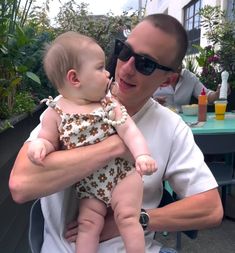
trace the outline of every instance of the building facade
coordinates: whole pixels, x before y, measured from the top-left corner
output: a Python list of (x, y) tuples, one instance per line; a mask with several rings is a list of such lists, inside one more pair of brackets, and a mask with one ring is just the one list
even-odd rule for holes
[(200, 24), (200, 16), (198, 13), (199, 9), (204, 7), (206, 5), (216, 6), (217, 5), (221, 6), (221, 9), (226, 11), (229, 19), (234, 19), (235, 0), (144, 0), (143, 6), (145, 6), (145, 14), (147, 15), (155, 13), (165, 13), (175, 17), (182, 23), (186, 30), (188, 34), (189, 42), (189, 47), (188, 54), (195, 53), (195, 49), (191, 44), (197, 44), (205, 47), (208, 43), (204, 35), (205, 31)]

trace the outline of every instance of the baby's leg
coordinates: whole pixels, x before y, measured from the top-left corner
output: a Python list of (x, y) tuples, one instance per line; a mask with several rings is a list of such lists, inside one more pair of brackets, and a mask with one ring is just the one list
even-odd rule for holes
[(100, 234), (103, 228), (104, 224), (104, 218), (107, 212), (105, 204), (101, 201), (97, 199), (93, 198), (89, 199), (90, 198), (87, 198), (85, 199), (80, 200), (79, 205), (78, 228), (78, 232), (76, 244), (76, 253), (95, 253), (99, 250), (98, 249)]
[(143, 184), (141, 176), (137, 172), (133, 172), (125, 178), (120, 181), (114, 189), (113, 191), (111, 204), (114, 211), (114, 216), (121, 235), (123, 239), (126, 249), (127, 253), (145, 253), (145, 241), (143, 229), (139, 222), (139, 217), (141, 208), (143, 193)]

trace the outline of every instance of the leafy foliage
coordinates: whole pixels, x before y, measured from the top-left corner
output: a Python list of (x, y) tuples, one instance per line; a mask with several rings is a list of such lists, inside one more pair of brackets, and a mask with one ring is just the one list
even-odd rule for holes
[(15, 114), (21, 114), (25, 112), (27, 112), (31, 113), (35, 107), (36, 105), (34, 100), (31, 94), (27, 92), (20, 92), (16, 94), (15, 100), (15, 104), (13, 112)]
[(124, 29), (129, 29), (138, 22), (138, 16), (136, 12), (134, 12), (130, 15), (128, 12), (124, 12), (119, 16), (114, 16), (112, 12), (110, 12), (105, 15), (94, 15), (87, 11), (88, 4), (84, 3), (78, 4), (73, 0), (71, 0), (62, 6), (56, 20), (58, 27), (57, 32), (58, 34), (70, 30), (79, 32), (86, 35), (94, 38), (99, 44), (103, 49), (108, 56), (111, 51), (114, 41), (113, 39), (124, 35), (122, 35)]
[(200, 81), (207, 87), (213, 90), (216, 90), (218, 85), (221, 81), (221, 71), (219, 66), (219, 62), (220, 58), (219, 57), (215, 52), (215, 51), (214, 47), (210, 45), (204, 48), (200, 46), (196, 45), (193, 45), (198, 49), (199, 53), (196, 57), (195, 57), (198, 64), (202, 69), (202, 70), (199, 77)]
[(37, 6), (37, 0), (26, 0), (22, 9), (20, 6), (21, 0), (3, 0), (0, 4), (0, 120), (25, 111), (30, 112), (35, 104), (33, 101), (37, 101), (50, 95), (55, 96), (56, 92), (46, 77), (43, 68), (42, 60), (44, 47), (45, 43), (50, 43), (57, 35), (69, 30), (76, 31), (92, 37), (101, 45), (107, 55), (109, 55), (114, 43), (114, 38), (123, 37), (123, 30), (127, 28), (130, 29), (133, 25), (137, 23), (138, 17), (136, 11), (131, 14), (124, 12), (119, 16), (114, 16), (111, 12), (104, 15), (95, 16), (87, 11), (88, 4), (83, 3), (77, 4), (75, 0), (69, 1), (62, 6), (56, 20), (56, 27), (51, 25), (48, 16), (49, 6), (50, 0), (46, 0), (42, 6)]
[[(31, 38), (26, 35), (22, 27), (26, 19), (29, 8), (29, 4), (33, 2), (28, 0), (20, 16), (19, 15), (19, 9), (20, 1), (14, 0), (5, 0), (1, 1), (0, 8), (0, 65), (0, 107), (2, 108), (0, 112), (0, 119), (4, 118), (11, 115), (14, 111), (15, 99), (18, 90), (21, 84), (23, 77), (27, 74), (30, 79), (33, 75), (28, 68), (29, 67), (24, 64), (22, 60), (25, 56), (24, 48), (32, 42)], [(34, 81), (40, 82), (38, 78), (36, 80), (34, 75)]]
[[(209, 53), (213, 51), (213, 55), (209, 55), (207, 59), (212, 71), (212, 72), (208, 74), (213, 75), (213, 65), (215, 62), (219, 64), (220, 69), (216, 71), (215, 67), (214, 69), (216, 73), (220, 72), (223, 70), (227, 70), (230, 74), (229, 78), (229, 82), (231, 86), (235, 87), (235, 27), (235, 20), (227, 19), (226, 12), (221, 10), (219, 5), (214, 7), (208, 5), (200, 10), (201, 20), (201, 24), (206, 30), (205, 36), (211, 44), (210, 50), (205, 49), (205, 53)], [(200, 51), (200, 57), (199, 61), (203, 58), (207, 57)]]
[(189, 56), (185, 57), (183, 65), (183, 68), (185, 68), (189, 70), (191, 72), (196, 74), (197, 72), (198, 67), (195, 63), (195, 61), (196, 57), (193, 55), (187, 55)]

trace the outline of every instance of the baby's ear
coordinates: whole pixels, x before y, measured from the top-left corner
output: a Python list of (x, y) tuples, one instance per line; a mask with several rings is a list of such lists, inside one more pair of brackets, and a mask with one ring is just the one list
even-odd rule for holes
[(66, 77), (68, 82), (72, 85), (80, 85), (80, 81), (79, 78), (78, 73), (75, 69), (71, 69), (67, 72), (67, 76)]

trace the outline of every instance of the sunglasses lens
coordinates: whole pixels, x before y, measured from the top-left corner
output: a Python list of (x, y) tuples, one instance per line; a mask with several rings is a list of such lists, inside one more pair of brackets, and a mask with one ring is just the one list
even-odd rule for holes
[(115, 55), (122, 61), (128, 61), (132, 55), (135, 59), (135, 66), (137, 71), (144, 75), (149, 75), (153, 73), (153, 72), (157, 67), (155, 62), (148, 58), (144, 56), (142, 56), (133, 52), (131, 48), (123, 42), (119, 40), (116, 40), (115, 49)]
[(115, 48), (115, 52), (118, 58), (122, 61), (128, 61), (132, 55), (132, 51), (126, 44), (121, 41), (117, 40), (116, 43)]
[(136, 56), (135, 59), (135, 66), (137, 70), (141, 73), (145, 75), (149, 75), (153, 73), (153, 72), (156, 68), (156, 64), (152, 61), (143, 56)]

